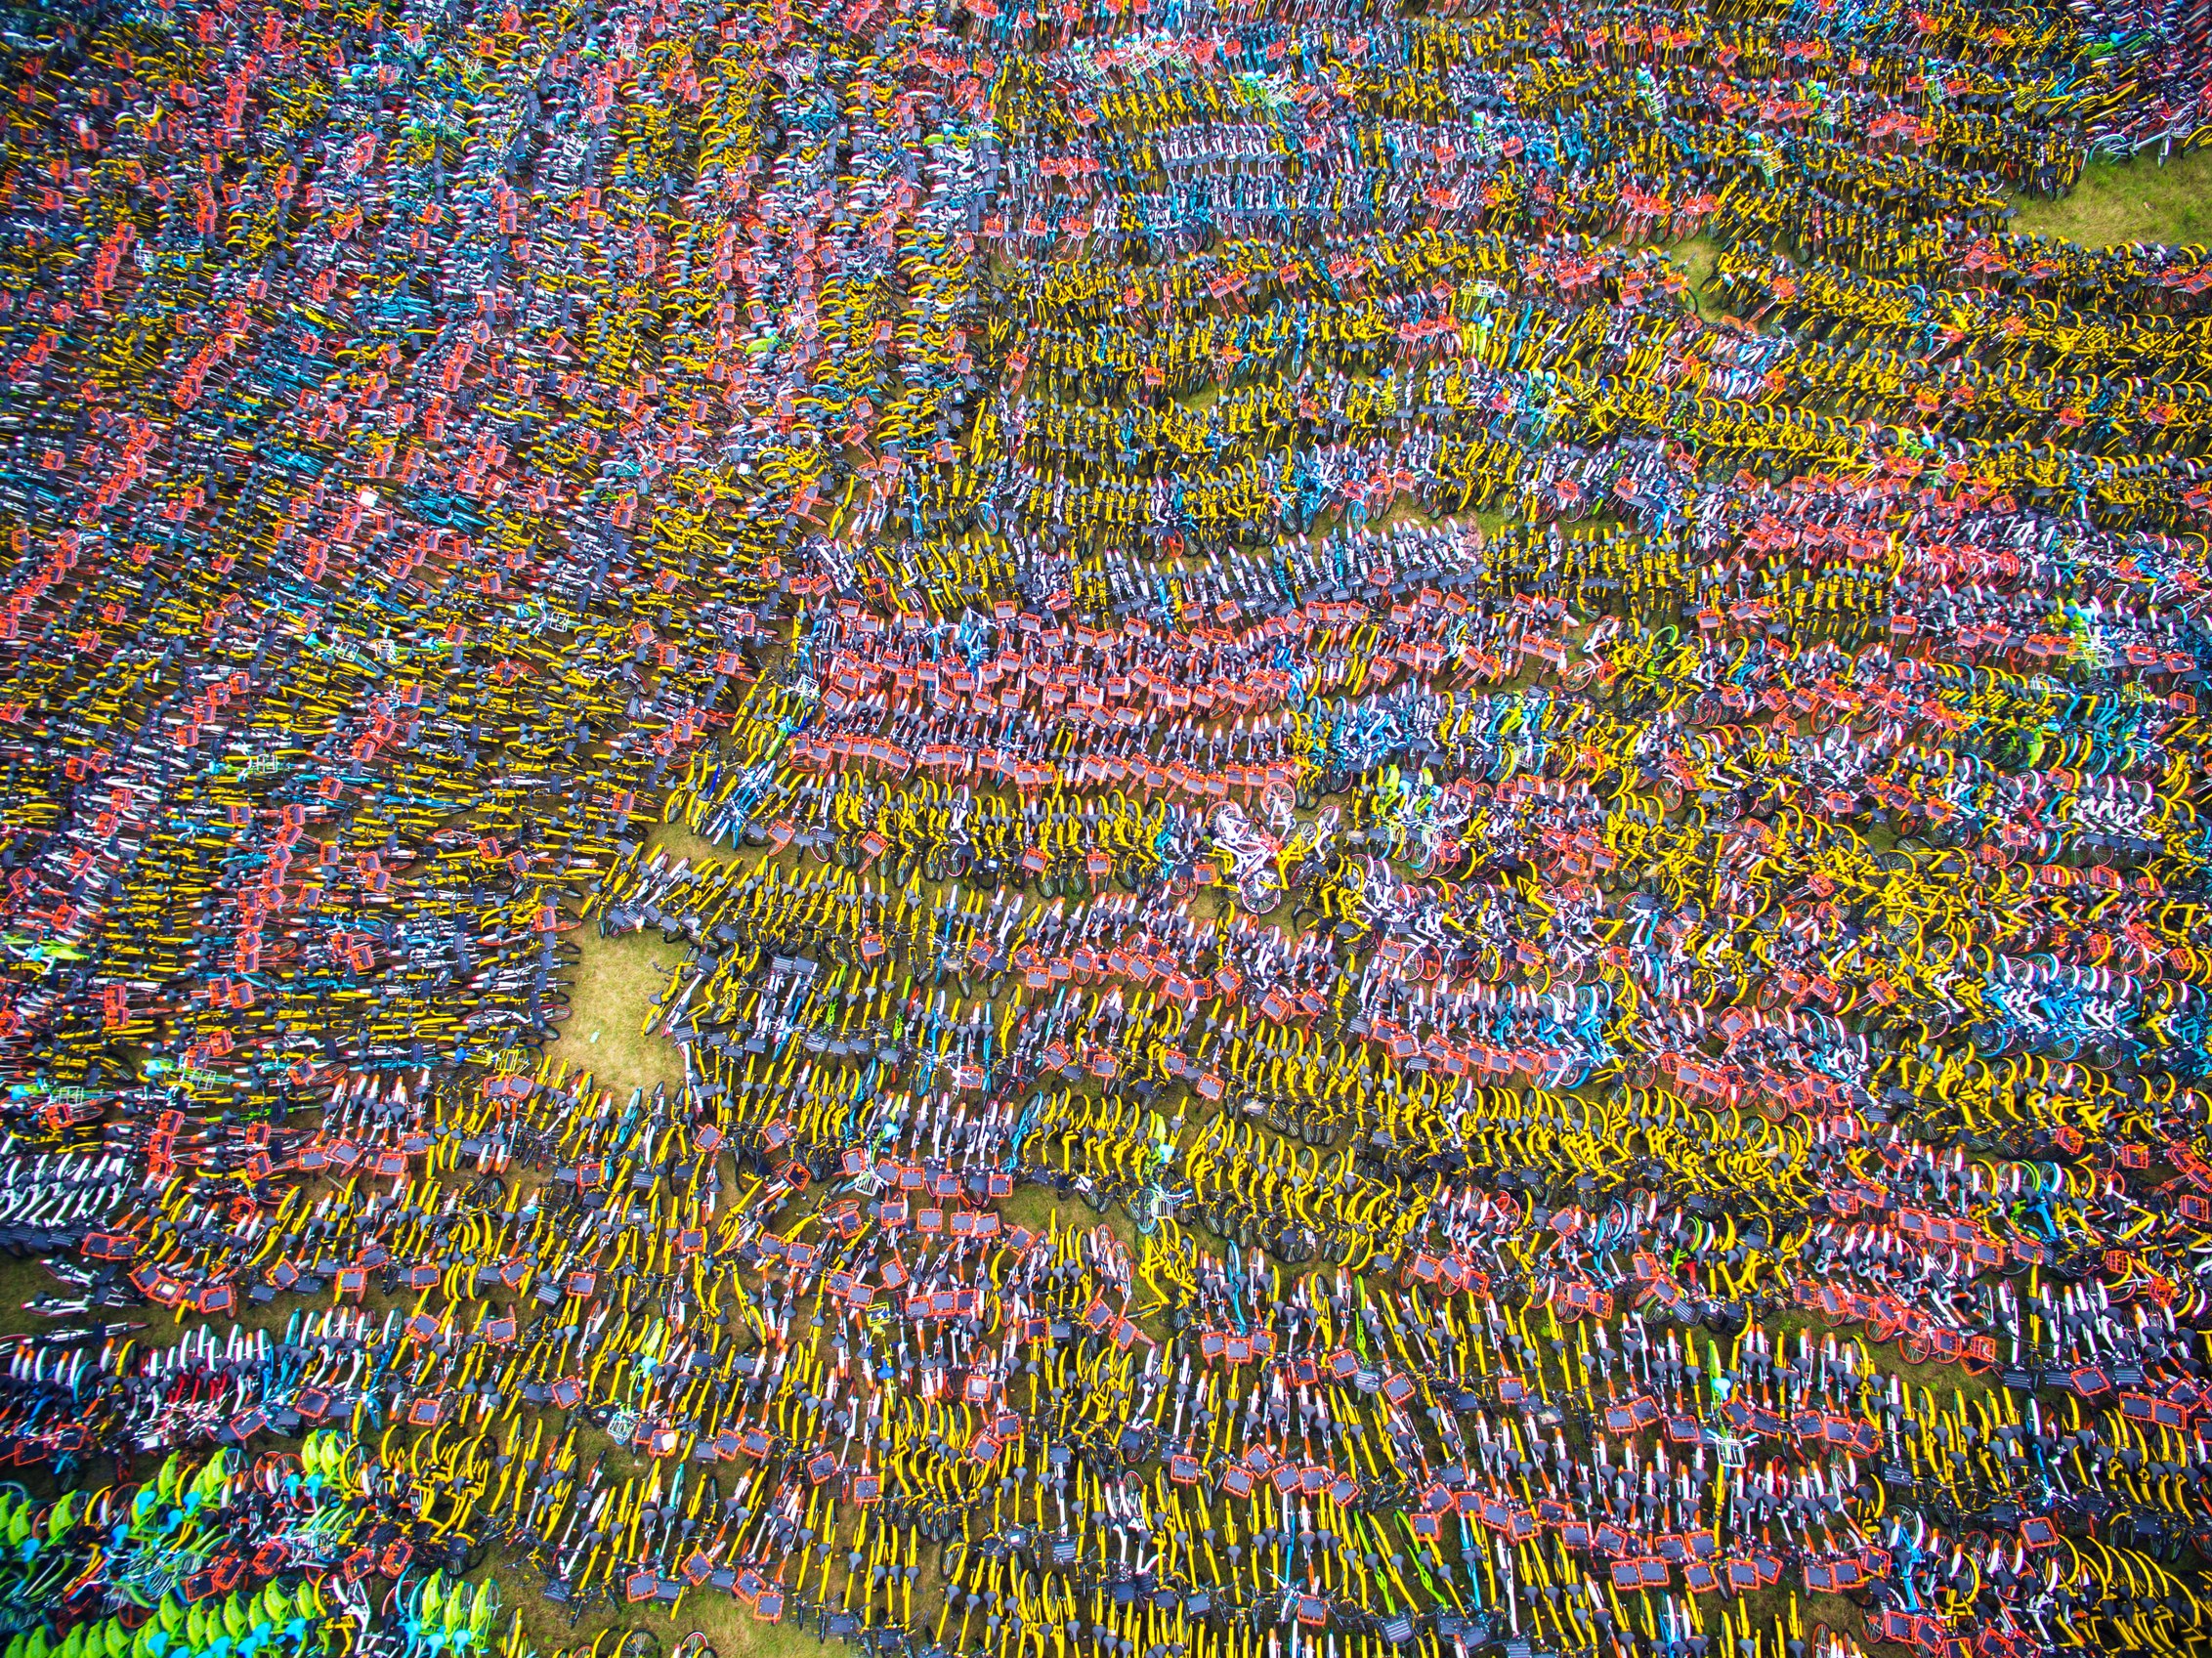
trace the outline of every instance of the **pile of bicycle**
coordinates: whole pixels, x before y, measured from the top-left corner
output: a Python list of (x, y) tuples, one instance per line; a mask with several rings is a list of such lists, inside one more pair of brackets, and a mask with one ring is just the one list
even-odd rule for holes
[[(23, 1263), (0, 1339), (0, 1630), (8, 1657), (686, 1658), (805, 1635), (907, 1658), (2027, 1658), (2067, 1648), (2212, 1651), (2212, 826), (2202, 825), (2212, 640), (2212, 260), (2200, 246), (2081, 247), (2009, 225), (2102, 158), (2166, 158), (2210, 137), (2204, 6), (1258, 0), (118, 0), (0, 21), (0, 1247)], [(617, 1087), (575, 1060), (623, 953), (660, 975), (638, 1020), (661, 1080)]]

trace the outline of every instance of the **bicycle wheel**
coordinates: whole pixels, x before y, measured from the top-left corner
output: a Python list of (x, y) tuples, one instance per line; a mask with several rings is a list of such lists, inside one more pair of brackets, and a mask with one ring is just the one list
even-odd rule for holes
[(1239, 905), (1248, 913), (1257, 917), (1273, 914), (1281, 905), (1285, 896), (1283, 888), (1271, 875), (1255, 875), (1239, 882), (1237, 892)]

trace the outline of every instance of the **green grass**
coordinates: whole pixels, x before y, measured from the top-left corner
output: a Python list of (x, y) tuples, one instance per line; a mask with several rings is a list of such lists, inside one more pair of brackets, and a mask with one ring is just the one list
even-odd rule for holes
[[(685, 946), (667, 944), (655, 928), (616, 938), (602, 937), (594, 921), (564, 935), (578, 945), (582, 958), (570, 972), (572, 1005), (546, 1057), (566, 1061), (571, 1071), (587, 1070), (604, 1085), (625, 1096), (635, 1087), (651, 1090), (657, 1083), (680, 1085), (683, 1070), (675, 1045), (660, 1036), (641, 1028), (652, 1003), (666, 991), (673, 971), (688, 952)], [(677, 826), (655, 827), (647, 837), (649, 846), (691, 861), (731, 856)]]
[(2212, 149), (2178, 157), (2161, 167), (2153, 154), (2139, 155), (2123, 163), (2091, 164), (2069, 195), (2056, 200), (2021, 198), (2012, 228), (2016, 233), (2057, 235), (2086, 246), (2099, 247), (2137, 242), (2191, 243), (2212, 241)]
[(1686, 238), (1669, 248), (1670, 255), (1683, 270), (1688, 279), (1690, 299), (1702, 315), (1707, 309), (1706, 289), (1717, 269), (1721, 251), (1719, 245), (1711, 237), (1700, 234)]
[(601, 938), (594, 923), (567, 935), (578, 943), (583, 957), (575, 967), (571, 1012), (546, 1056), (567, 1062), (571, 1071), (587, 1070), (604, 1085), (625, 1096), (634, 1087), (652, 1088), (656, 1083), (681, 1083), (681, 1065), (672, 1042), (641, 1029), (646, 1014), (662, 995), (686, 951), (667, 944), (652, 929), (616, 938)]

